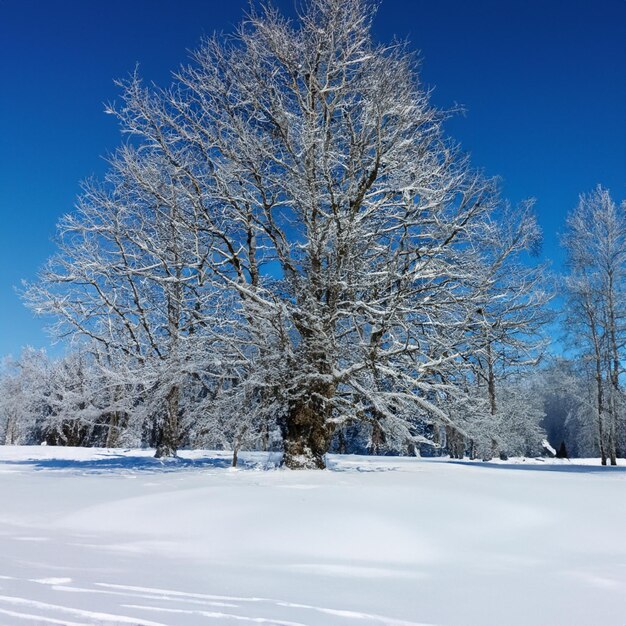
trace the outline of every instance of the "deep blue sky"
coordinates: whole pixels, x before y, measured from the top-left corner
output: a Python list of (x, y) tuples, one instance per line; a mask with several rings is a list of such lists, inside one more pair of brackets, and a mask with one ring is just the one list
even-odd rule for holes
[[(557, 234), (579, 193), (600, 183), (611, 188), (616, 199), (626, 198), (626, 0), (382, 0), (375, 26), (377, 38), (407, 37), (423, 57), (423, 81), (436, 88), (433, 97), (438, 106), (465, 105), (468, 114), (449, 122), (449, 131), (472, 154), (474, 164), (502, 177), (504, 193), (514, 201), (531, 196), (537, 198), (537, 210), (545, 234), (544, 255), (560, 263)], [(117, 97), (113, 79), (125, 76), (139, 62), (144, 77), (163, 83), (204, 34), (232, 29), (248, 0), (0, 0), (0, 354), (17, 353), (22, 345), (46, 346), (49, 342), (40, 322), (25, 309), (13, 291), (23, 278), (32, 278), (54, 248), (51, 240), (59, 216), (72, 209), (81, 179), (104, 172), (103, 156), (120, 142), (115, 120), (103, 114), (103, 103)], [(277, 0), (276, 4), (291, 14), (294, 0)]]

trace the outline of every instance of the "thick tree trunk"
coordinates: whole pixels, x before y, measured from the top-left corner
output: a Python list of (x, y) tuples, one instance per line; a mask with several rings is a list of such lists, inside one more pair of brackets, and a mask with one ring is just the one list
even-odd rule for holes
[(324, 457), (329, 448), (334, 430), (327, 425), (326, 412), (319, 402), (311, 399), (307, 402), (296, 402), (291, 408), (283, 429), (284, 445), (283, 465), (290, 469), (325, 469), (326, 465)]
[[(299, 396), (291, 401), (282, 428), (284, 452), (282, 464), (289, 469), (326, 469), (325, 457), (330, 447), (335, 428), (329, 421), (332, 414), (331, 401), (336, 391), (336, 386), (332, 383), (320, 381), (311, 383), (300, 391)], [(313, 342), (313, 346), (306, 346), (302, 355), (321, 375), (328, 376), (332, 369), (326, 352)], [(311, 335), (309, 329), (304, 325), (299, 328), (305, 344), (310, 340)]]
[(179, 429), (178, 418), (180, 391), (178, 386), (173, 386), (166, 399), (166, 413), (165, 420), (158, 433), (159, 439), (157, 443), (155, 458), (176, 457), (179, 443)]

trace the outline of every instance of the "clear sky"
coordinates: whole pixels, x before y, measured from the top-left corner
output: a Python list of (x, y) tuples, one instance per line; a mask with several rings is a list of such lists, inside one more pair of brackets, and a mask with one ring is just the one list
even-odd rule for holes
[[(504, 194), (514, 201), (531, 196), (537, 198), (537, 211), (545, 233), (544, 255), (559, 264), (558, 232), (579, 194), (599, 183), (609, 187), (618, 200), (626, 197), (626, 0), (382, 0), (375, 25), (376, 37), (384, 41), (395, 35), (408, 39), (423, 55), (423, 81), (435, 88), (433, 99), (442, 108), (462, 103), (468, 113), (449, 122), (448, 130), (472, 154), (474, 164), (502, 177)], [(22, 306), (15, 289), (23, 278), (31, 279), (54, 249), (52, 240), (58, 218), (72, 209), (81, 179), (104, 172), (103, 155), (115, 148), (120, 139), (115, 121), (103, 113), (103, 105), (118, 95), (112, 79), (126, 76), (138, 62), (144, 77), (163, 84), (204, 34), (230, 30), (248, 5), (247, 0), (0, 0), (0, 354), (15, 353), (25, 344), (41, 347), (50, 343), (41, 322)], [(294, 0), (277, 0), (276, 5), (293, 14)]]

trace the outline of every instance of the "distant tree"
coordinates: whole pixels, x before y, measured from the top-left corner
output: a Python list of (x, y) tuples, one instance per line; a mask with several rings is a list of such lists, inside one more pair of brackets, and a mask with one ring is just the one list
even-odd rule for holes
[(620, 383), (626, 338), (626, 239), (626, 203), (619, 206), (613, 201), (608, 190), (598, 186), (591, 194), (581, 196), (577, 206), (568, 217), (567, 228), (563, 241), (568, 257), (568, 273), (565, 279), (567, 294), (567, 328), (580, 356), (592, 365), (595, 388), (595, 407), (598, 443), (603, 466), (609, 460), (615, 466), (619, 424), (623, 423), (624, 398)]
[[(476, 275), (476, 293), (474, 297), (477, 307), (468, 326), (468, 379), (465, 385), (475, 387), (472, 393), (485, 400), (484, 406), (475, 402), (473, 413), (468, 412), (467, 402), (463, 404), (465, 430), (470, 438), (470, 454), (489, 458), (494, 455), (527, 454), (536, 449), (543, 435), (540, 425), (544, 412), (525, 389), (530, 382), (530, 374), (543, 357), (548, 341), (543, 331), (546, 323), (551, 317), (547, 307), (552, 295), (548, 267), (544, 264), (538, 265), (532, 262), (532, 256), (537, 253), (541, 242), (541, 232), (534, 216), (532, 202), (525, 202), (515, 208), (507, 204), (497, 213), (498, 220), (485, 233), (479, 244), (483, 252), (482, 266)], [(524, 445), (513, 433), (523, 437)]]
[(63, 218), (59, 226), (58, 252), (42, 272), (40, 281), (26, 290), (26, 301), (37, 312), (55, 315), (59, 320), (56, 330), (61, 335), (78, 335), (92, 342), (102, 365), (114, 371), (121, 381), (132, 381), (142, 398), (134, 407), (134, 415), (150, 421), (157, 456), (175, 456), (181, 437), (181, 396), (184, 386), (206, 382), (215, 372), (211, 371), (211, 339), (207, 324), (219, 314), (219, 307), (212, 307), (213, 292), (207, 282), (208, 261), (206, 244), (199, 241), (201, 226), (192, 221), (198, 208), (189, 197), (188, 183), (162, 153), (125, 146), (111, 161), (111, 168), (104, 183), (90, 182), (86, 184), (76, 212)]
[(19, 358), (5, 358), (0, 373), (0, 431), (3, 444), (8, 445), (41, 443), (40, 429), (42, 421), (48, 416), (48, 404), (46, 399), (50, 370), (50, 363), (44, 351), (25, 348)]

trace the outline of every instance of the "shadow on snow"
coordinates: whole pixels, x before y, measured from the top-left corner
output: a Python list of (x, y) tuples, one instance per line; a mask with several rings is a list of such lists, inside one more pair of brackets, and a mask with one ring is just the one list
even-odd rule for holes
[(454, 464), (477, 468), (484, 468), (521, 471), (555, 472), (572, 473), (600, 473), (613, 472), (622, 473), (626, 472), (626, 466), (602, 466), (598, 459), (598, 465), (590, 465), (576, 464), (575, 461), (563, 463), (548, 463), (544, 464), (536, 463), (504, 463), (482, 462), (455, 460), (450, 460), (449, 463)]
[[(181, 457), (160, 459), (144, 455), (109, 453), (95, 458), (77, 459), (51, 458), (29, 458), (0, 460), (0, 464), (6, 466), (29, 466), (38, 471), (72, 471), (97, 474), (115, 473), (168, 473), (189, 470), (214, 469), (227, 469), (231, 467), (231, 456), (227, 453), (218, 456), (210, 455), (194, 458)], [(449, 463), (468, 467), (518, 471), (596, 474), (609, 472), (626, 473), (626, 466), (581, 465), (575, 462), (555, 463), (502, 463), (436, 459)], [(389, 457), (369, 457), (365, 459), (357, 455), (333, 455), (327, 461), (327, 469), (332, 472), (386, 472), (399, 470), (404, 462), (419, 463), (419, 459), (404, 457), (393, 458), (400, 464), (394, 464)], [(271, 452), (268, 457), (262, 460), (258, 458), (248, 459), (240, 456), (238, 468), (246, 470), (275, 470), (280, 464), (280, 455)]]
[[(118, 454), (112, 454), (98, 458), (83, 459), (41, 458), (2, 460), (0, 464), (5, 465), (30, 466), (38, 470), (73, 470), (94, 473), (112, 473), (129, 471), (136, 472), (163, 473), (187, 470), (227, 468), (231, 466), (231, 459), (226, 457), (222, 458), (215, 457), (189, 458), (180, 457), (163, 459), (145, 456), (137, 456)], [(251, 468), (256, 465), (241, 461), (242, 467)]]
[[(227, 469), (231, 467), (232, 458), (228, 452), (218, 455), (210, 455), (193, 458), (179, 457), (158, 459), (152, 456), (131, 454), (129, 450), (127, 454), (112, 453), (86, 459), (43, 458), (0, 459), (0, 465), (29, 467), (37, 471), (75, 471), (81, 473), (107, 474), (143, 472), (148, 473), (168, 473), (189, 470), (212, 469)], [(327, 461), (327, 470), (333, 472), (382, 472), (395, 471), (400, 468), (390, 463), (388, 457), (379, 458), (370, 457), (365, 460), (361, 457), (352, 455), (338, 456), (332, 455)], [(273, 452), (264, 454), (262, 459), (257, 454), (255, 458), (246, 458), (245, 453), (240, 455), (237, 469), (250, 470), (273, 470), (279, 468), (282, 454)]]

